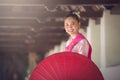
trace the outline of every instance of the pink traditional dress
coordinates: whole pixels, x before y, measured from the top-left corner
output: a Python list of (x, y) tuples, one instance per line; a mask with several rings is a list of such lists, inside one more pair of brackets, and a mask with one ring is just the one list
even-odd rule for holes
[(71, 40), (73, 41), (68, 40), (67, 45), (65, 48), (65, 51), (76, 52), (85, 56), (89, 58), (90, 60), (91, 58), (91, 56), (92, 48), (90, 44), (86, 38), (81, 34), (79, 34), (74, 38), (76, 39)]

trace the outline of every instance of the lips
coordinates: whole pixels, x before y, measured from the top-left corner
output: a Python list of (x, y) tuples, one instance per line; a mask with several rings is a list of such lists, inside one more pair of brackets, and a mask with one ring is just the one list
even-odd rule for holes
[(75, 30), (71, 29), (68, 29), (68, 32), (73, 32)]

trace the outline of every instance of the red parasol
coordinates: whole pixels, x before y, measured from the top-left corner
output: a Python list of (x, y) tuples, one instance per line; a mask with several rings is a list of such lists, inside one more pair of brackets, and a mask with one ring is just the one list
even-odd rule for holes
[(60, 52), (55, 54), (54, 54), (46, 58), (38, 64), (36, 68), (35, 68), (31, 74), (30, 79), (31, 80), (104, 80), (102, 75), (100, 71), (96, 65), (90, 60), (86, 57), (77, 53), (65, 52)]

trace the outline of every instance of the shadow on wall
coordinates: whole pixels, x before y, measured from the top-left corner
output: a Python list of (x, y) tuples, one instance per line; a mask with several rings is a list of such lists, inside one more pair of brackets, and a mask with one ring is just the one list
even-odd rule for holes
[(25, 76), (26, 76), (26, 72), (28, 65), (28, 58), (27, 54), (15, 53), (10, 53), (8, 54), (4, 53), (0, 53), (0, 80), (24, 80)]

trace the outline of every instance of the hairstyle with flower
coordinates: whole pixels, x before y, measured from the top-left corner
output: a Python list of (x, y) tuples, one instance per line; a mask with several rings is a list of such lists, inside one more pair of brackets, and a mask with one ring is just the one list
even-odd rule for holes
[(67, 18), (68, 17), (72, 17), (78, 21), (79, 23), (81, 18), (80, 16), (80, 12), (78, 11), (72, 11), (68, 13), (66, 17)]

